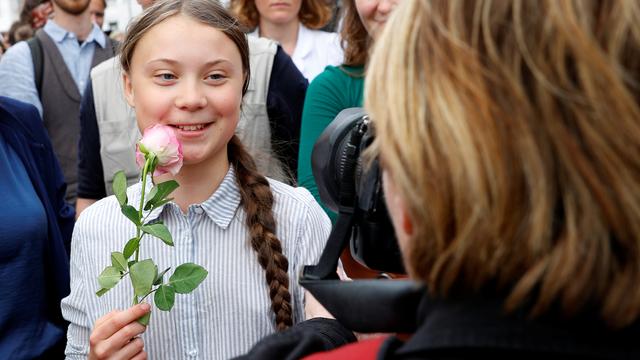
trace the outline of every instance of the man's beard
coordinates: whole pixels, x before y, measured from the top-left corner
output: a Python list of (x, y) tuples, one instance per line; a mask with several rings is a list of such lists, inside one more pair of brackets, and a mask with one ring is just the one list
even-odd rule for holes
[(88, 8), (90, 4), (90, 0), (53, 0), (53, 3), (58, 7), (65, 12), (73, 15), (77, 15), (81, 14)]

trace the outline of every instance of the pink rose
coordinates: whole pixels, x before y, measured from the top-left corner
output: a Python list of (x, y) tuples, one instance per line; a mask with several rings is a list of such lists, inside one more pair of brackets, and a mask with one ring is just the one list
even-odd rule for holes
[(166, 173), (177, 174), (182, 166), (183, 162), (182, 147), (175, 134), (173, 128), (164, 125), (156, 124), (145, 129), (142, 138), (138, 143), (136, 147), (136, 156), (137, 164), (142, 168), (145, 163), (145, 154), (154, 153), (158, 161), (153, 176), (158, 176)]

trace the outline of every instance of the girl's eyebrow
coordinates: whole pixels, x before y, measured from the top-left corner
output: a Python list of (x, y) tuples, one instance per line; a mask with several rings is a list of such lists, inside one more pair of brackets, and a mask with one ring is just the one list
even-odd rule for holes
[[(167, 63), (173, 65), (180, 65), (179, 61), (167, 58), (160, 58), (158, 59), (154, 59), (148, 62), (147, 64), (151, 64), (156, 62)], [(221, 63), (232, 63), (229, 60), (222, 58), (214, 60), (205, 63), (204, 66), (212, 66), (217, 65)]]

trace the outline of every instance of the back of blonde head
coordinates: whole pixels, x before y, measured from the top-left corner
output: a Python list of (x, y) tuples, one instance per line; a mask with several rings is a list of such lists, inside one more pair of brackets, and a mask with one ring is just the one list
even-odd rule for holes
[(377, 44), (367, 80), (366, 105), (376, 123), (378, 149), (406, 202), (416, 227), (406, 260), (413, 276), (425, 282), (435, 295), (472, 291), (495, 285), (508, 291), (507, 310), (528, 303), (534, 316), (558, 305), (569, 316), (587, 307), (598, 309), (603, 319), (613, 327), (622, 327), (637, 319), (640, 312), (640, 65), (640, 2), (633, 0), (512, 0), (416, 0), (403, 3)]

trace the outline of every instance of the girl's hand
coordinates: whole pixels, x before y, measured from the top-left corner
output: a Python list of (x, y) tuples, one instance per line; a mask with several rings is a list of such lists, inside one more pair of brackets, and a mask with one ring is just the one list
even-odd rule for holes
[(123, 311), (113, 311), (105, 315), (96, 321), (94, 328), (90, 336), (90, 346), (89, 359), (93, 360), (100, 359), (119, 359), (126, 360), (131, 359), (140, 360), (148, 358), (144, 349), (143, 339), (136, 337), (145, 331), (146, 327), (138, 323), (136, 320), (150, 311), (150, 305), (146, 303), (142, 303)]

